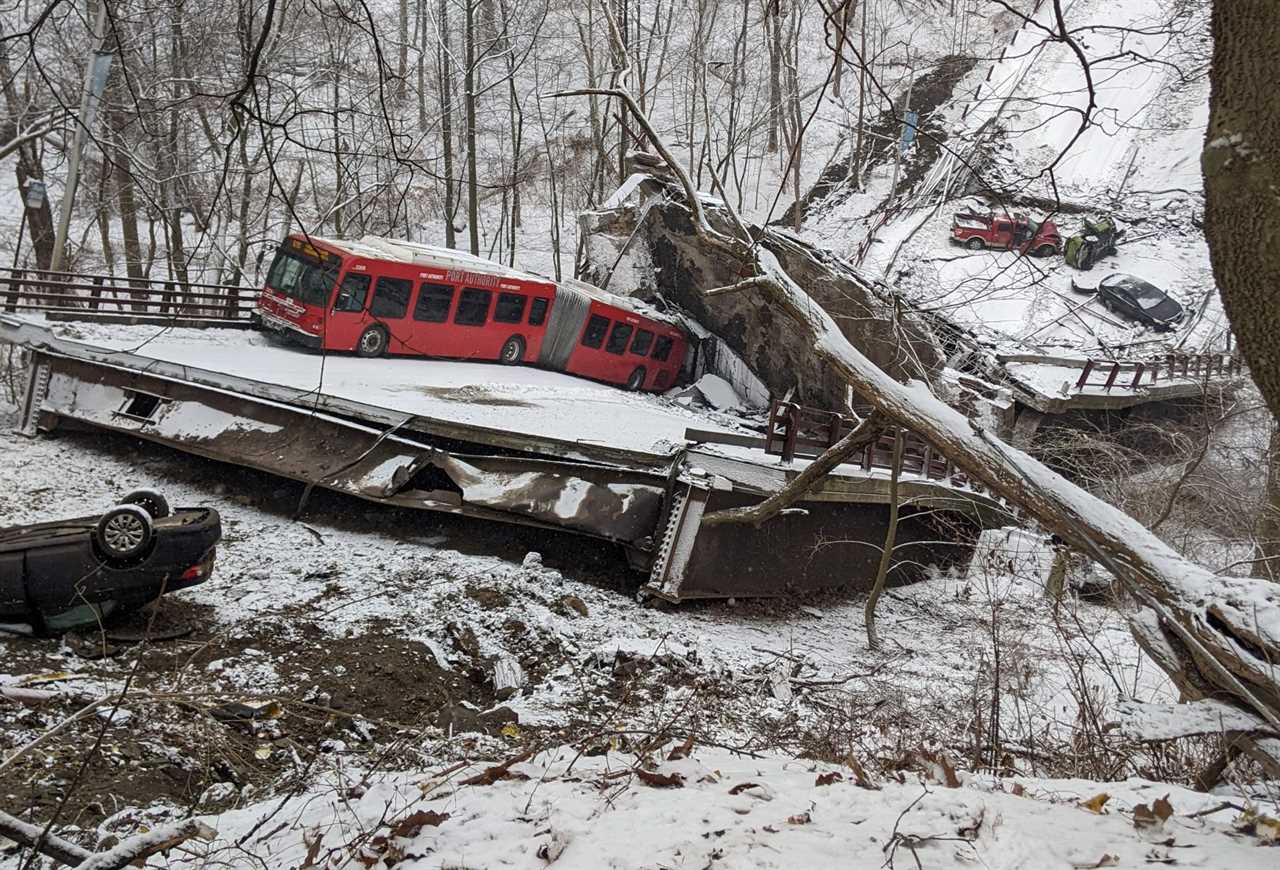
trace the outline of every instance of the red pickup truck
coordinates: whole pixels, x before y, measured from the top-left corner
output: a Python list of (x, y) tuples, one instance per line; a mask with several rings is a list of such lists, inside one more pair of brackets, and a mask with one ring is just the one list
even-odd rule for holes
[(1062, 239), (1055, 224), (1051, 220), (1036, 221), (1023, 214), (1007, 214), (962, 212), (955, 215), (951, 231), (952, 241), (973, 250), (987, 248), (1013, 250), (1038, 256), (1049, 256), (1061, 251)]

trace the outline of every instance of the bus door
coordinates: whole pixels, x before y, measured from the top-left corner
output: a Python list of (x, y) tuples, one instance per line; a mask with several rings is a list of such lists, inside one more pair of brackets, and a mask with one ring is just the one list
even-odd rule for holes
[(347, 271), (337, 286), (327, 320), (324, 342), (326, 348), (338, 350), (353, 350), (368, 319), (365, 312), (368, 302), (371, 277), (365, 270), (366, 266), (359, 264)]
[(381, 325), (388, 333), (389, 341), (386, 349), (392, 353), (421, 353), (422, 349), (415, 347), (412, 337), (412, 323), (406, 318), (413, 289), (413, 279), (380, 275), (375, 278), (367, 310), (371, 322)]

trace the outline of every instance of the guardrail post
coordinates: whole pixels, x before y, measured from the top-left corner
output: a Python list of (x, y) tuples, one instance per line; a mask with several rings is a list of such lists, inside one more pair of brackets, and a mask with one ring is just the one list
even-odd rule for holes
[(93, 280), (94, 289), (91, 292), (91, 296), (90, 309), (94, 311), (100, 310), (101, 298), (103, 290), (104, 280), (103, 276), (95, 276)]

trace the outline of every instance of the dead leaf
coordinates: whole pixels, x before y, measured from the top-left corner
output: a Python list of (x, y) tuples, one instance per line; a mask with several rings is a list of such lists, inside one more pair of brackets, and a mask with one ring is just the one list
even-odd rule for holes
[(1163, 820), (1159, 819), (1152, 810), (1145, 804), (1139, 804), (1134, 807), (1133, 814), (1133, 821), (1135, 828), (1141, 830), (1154, 828), (1160, 826)]
[(648, 771), (641, 768), (635, 768), (635, 774), (648, 786), (658, 788), (683, 788), (684, 778), (679, 772), (673, 772), (669, 774), (664, 774)]
[(461, 781), (460, 785), (491, 785), (498, 781), (510, 778), (515, 779), (529, 779), (526, 775), (512, 772), (510, 768), (515, 764), (522, 762), (533, 756), (535, 750), (530, 750), (500, 764), (487, 768), (479, 774)]
[(827, 773), (818, 775), (815, 782), (815, 786), (827, 786), (839, 781), (843, 781), (843, 777), (838, 771), (832, 771)]
[(1152, 811), (1161, 821), (1165, 821), (1172, 816), (1174, 811), (1168, 799), (1169, 795), (1168, 794), (1156, 800), (1152, 804)]
[(736, 795), (748, 789), (758, 787), (758, 784), (751, 782), (745, 782), (733, 786), (729, 791), (729, 795)]
[(683, 759), (688, 757), (694, 745), (694, 736), (690, 734), (683, 743), (671, 750), (667, 757), (667, 761), (674, 761)]
[(1078, 806), (1096, 814), (1100, 815), (1104, 813), (1104, 806), (1110, 799), (1110, 795), (1106, 793), (1100, 793), (1086, 801), (1079, 802)]
[(811, 814), (807, 811), (795, 815), (789, 816), (787, 820), (789, 824), (796, 825), (802, 825), (810, 823), (811, 819)]
[(1113, 866), (1119, 863), (1118, 857), (1110, 854), (1104, 853), (1098, 861), (1091, 863), (1072, 863), (1072, 867), (1076, 870), (1098, 870), (1098, 868)]
[(1018, 796), (1022, 796), (1025, 794), (1025, 790), (1022, 785), (1018, 783), (1014, 783), (1011, 791), (1013, 795)]
[(419, 810), (395, 823), (390, 830), (391, 834), (396, 837), (410, 838), (416, 836), (425, 826), (437, 827), (450, 818), (449, 813), (437, 813), (431, 810)]

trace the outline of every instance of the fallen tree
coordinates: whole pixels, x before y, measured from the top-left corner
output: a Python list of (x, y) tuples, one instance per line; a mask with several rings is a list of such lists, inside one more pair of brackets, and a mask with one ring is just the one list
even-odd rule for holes
[(886, 421), (915, 431), (974, 478), (1023, 509), (1047, 529), (1104, 566), (1141, 606), (1130, 629), (1189, 700), (1210, 698), (1228, 703), (1248, 715), (1257, 727), (1233, 742), (1265, 766), (1271, 775), (1280, 776), (1280, 640), (1280, 586), (1263, 580), (1219, 576), (1185, 558), (1136, 520), (1055, 473), (1033, 457), (1008, 445), (936, 397), (924, 380), (897, 381), (849, 341), (830, 315), (810, 297), (761, 239), (762, 230), (748, 227), (726, 202), (704, 199), (625, 87), (626, 68), (615, 74), (615, 87), (561, 92), (558, 97), (592, 94), (614, 97), (625, 104), (676, 180), (698, 242), (739, 266), (733, 285), (700, 288), (710, 307), (735, 294), (751, 293), (777, 317), (786, 318), (805, 339), (808, 354), (845, 383)]

